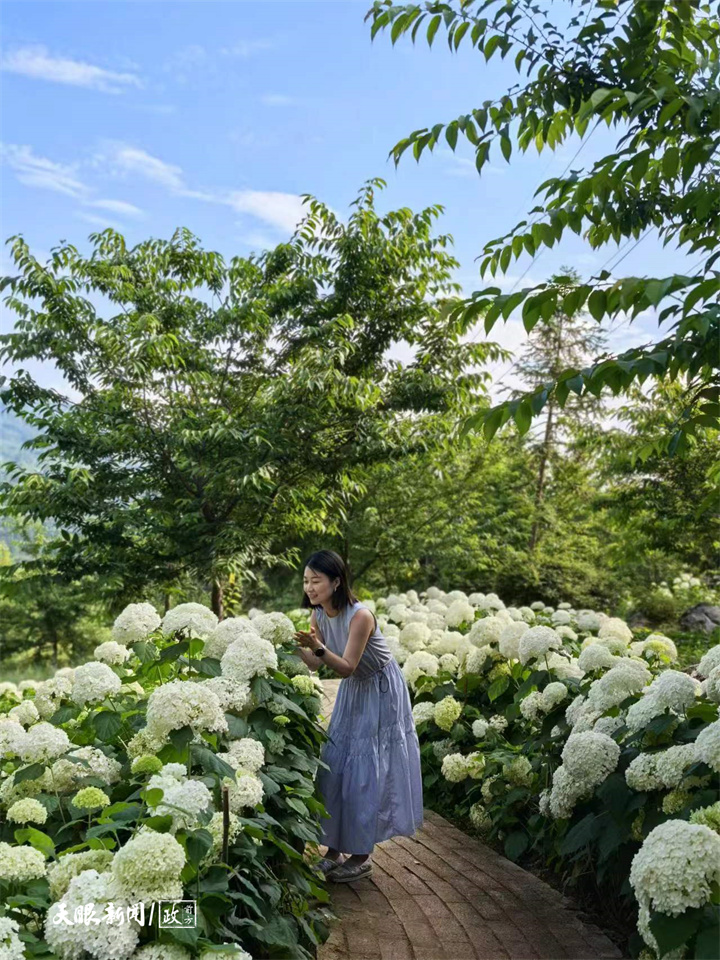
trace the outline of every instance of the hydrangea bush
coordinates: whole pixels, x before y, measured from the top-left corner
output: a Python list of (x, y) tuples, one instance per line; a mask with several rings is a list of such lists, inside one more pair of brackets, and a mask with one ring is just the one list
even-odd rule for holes
[[(320, 817), (328, 815), (313, 785), (326, 732), (318, 723), (322, 685), (292, 651), (294, 622), (278, 612), (218, 622), (212, 611), (197, 603), (179, 604), (161, 618), (150, 603), (130, 604), (114, 622), (112, 640), (95, 648), (93, 660), (45, 681), (3, 685), (0, 695), (0, 956), (91, 960), (190, 960), (194, 958), (310, 958), (329, 934), (329, 895), (316, 865)], [(197, 901), (197, 928), (162, 930), (146, 921), (153, 902), (182, 899)], [(146, 923), (135, 914), (123, 923), (69, 924), (52, 921), (92, 902), (99, 918), (109, 903), (127, 911), (144, 904)]]
[(375, 599), (380, 623), (409, 684), (420, 742), (427, 804), (475, 829), (483, 839), (500, 844), (509, 859), (539, 858), (570, 882), (591, 874), (601, 894), (618, 893), (636, 910), (638, 932), (630, 946), (635, 955), (646, 958), (715, 957), (720, 935), (720, 644), (707, 651), (692, 674), (677, 669), (678, 653), (672, 640), (658, 633), (636, 638), (626, 621), (591, 610), (577, 610), (565, 603), (553, 609), (538, 601), (525, 608), (507, 607), (497, 595), (430, 589), (421, 596), (413, 591)]

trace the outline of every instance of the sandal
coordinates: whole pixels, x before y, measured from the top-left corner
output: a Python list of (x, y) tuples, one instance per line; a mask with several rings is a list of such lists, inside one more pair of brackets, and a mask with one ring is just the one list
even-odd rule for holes
[(327, 877), (328, 874), (338, 868), (344, 863), (345, 859), (344, 855), (340, 854), (340, 858), (336, 860), (328, 857), (323, 857), (316, 865), (323, 874)]
[(373, 870), (371, 861), (366, 861), (361, 864), (343, 864), (329, 874), (328, 879), (333, 882), (342, 883), (355, 881), (371, 875)]

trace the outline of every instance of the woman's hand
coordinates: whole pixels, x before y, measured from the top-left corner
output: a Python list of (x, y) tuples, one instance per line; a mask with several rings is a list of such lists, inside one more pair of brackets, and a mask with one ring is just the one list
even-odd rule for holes
[(314, 627), (311, 626), (309, 631), (297, 631), (294, 638), (298, 645), (311, 650), (315, 649), (321, 645), (317, 638)]

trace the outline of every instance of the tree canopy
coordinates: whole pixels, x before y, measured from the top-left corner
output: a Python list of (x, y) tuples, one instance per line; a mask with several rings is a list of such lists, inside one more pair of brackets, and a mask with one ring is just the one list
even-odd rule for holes
[(509, 163), (514, 151), (557, 149), (573, 134), (588, 136), (603, 122), (618, 129), (617, 147), (588, 169), (572, 169), (539, 185), (542, 201), (504, 236), (487, 242), (481, 254), (481, 276), (506, 271), (512, 260), (557, 244), (569, 230), (584, 237), (594, 249), (612, 241), (638, 244), (649, 231), (699, 261), (690, 271), (669, 276), (612, 278), (608, 270), (569, 290), (553, 280), (506, 294), (496, 286), (477, 291), (451, 313), (468, 327), (482, 317), (486, 331), (519, 308), (527, 331), (561, 311), (571, 316), (585, 304), (597, 322), (625, 313), (634, 319), (642, 310), (659, 309), (659, 321), (670, 323), (668, 333), (655, 342), (578, 367), (572, 366), (526, 395), (478, 412), (466, 420), (465, 431), (482, 428), (489, 438), (511, 418), (524, 433), (553, 396), (562, 407), (571, 394), (621, 393), (651, 377), (670, 382), (683, 375), (686, 401), (667, 433), (639, 446), (639, 456), (686, 450), (688, 438), (720, 422), (720, 274), (713, 268), (719, 255), (720, 187), (716, 170), (720, 123), (720, 90), (717, 85), (720, 26), (716, 7), (693, 0), (577, 0), (545, 7), (530, 0), (464, 0), (407, 5), (377, 0), (368, 13), (372, 36), (388, 29), (393, 44), (406, 33), (414, 40), (422, 29), (430, 45), (442, 27), (452, 51), (469, 42), (486, 59), (512, 57), (518, 74), (527, 78), (504, 95), (454, 119), (412, 132), (390, 151), (396, 163), (408, 149), (417, 160), (444, 138), (453, 151), (462, 137), (474, 148), (478, 172), (499, 153)]

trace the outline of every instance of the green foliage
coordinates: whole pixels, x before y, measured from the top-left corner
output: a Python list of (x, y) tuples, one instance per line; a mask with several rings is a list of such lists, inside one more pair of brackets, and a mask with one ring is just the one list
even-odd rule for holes
[[(624, 392), (651, 377), (669, 381), (684, 373), (688, 381), (688, 410), (672, 431), (644, 445), (638, 454), (684, 451), (690, 438), (706, 428), (717, 429), (720, 394), (717, 298), (720, 282), (713, 268), (719, 254), (717, 237), (718, 197), (715, 157), (720, 101), (717, 88), (719, 22), (710, 5), (677, 0), (637, 3), (632, 0), (582, 0), (563, 25), (519, 0), (396, 5), (390, 0), (376, 0), (368, 14), (373, 38), (380, 30), (390, 30), (392, 43), (408, 32), (414, 41), (422, 25), (430, 45), (442, 24), (452, 50), (464, 41), (489, 58), (511, 55), (518, 75), (524, 68), (527, 79), (503, 96), (451, 121), (415, 131), (390, 151), (396, 164), (409, 148), (416, 160), (444, 137), (453, 151), (461, 134), (474, 148), (478, 172), (500, 152), (509, 163), (513, 150), (559, 148), (573, 133), (582, 137), (604, 122), (623, 130), (614, 151), (598, 160), (589, 172), (579, 168), (548, 179), (536, 190), (545, 197), (510, 233), (484, 245), (480, 275), (505, 273), (513, 259), (556, 245), (568, 231), (584, 236), (594, 250), (610, 241), (638, 241), (650, 230), (701, 259), (690, 273), (656, 278), (628, 277), (614, 280), (608, 270), (570, 291), (553, 281), (504, 295), (497, 286), (480, 290), (450, 314), (466, 327), (483, 316), (486, 331), (519, 307), (527, 331), (561, 311), (571, 315), (586, 305), (596, 322), (663, 306), (658, 319), (673, 322), (670, 334), (658, 342), (564, 371), (535, 392), (472, 415), (465, 429), (483, 428), (488, 438), (512, 418), (523, 432), (553, 396), (562, 408), (572, 390), (579, 395)], [(532, 13), (543, 16), (541, 31)]]

